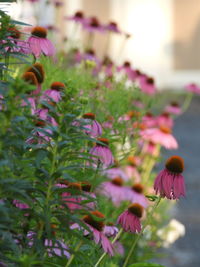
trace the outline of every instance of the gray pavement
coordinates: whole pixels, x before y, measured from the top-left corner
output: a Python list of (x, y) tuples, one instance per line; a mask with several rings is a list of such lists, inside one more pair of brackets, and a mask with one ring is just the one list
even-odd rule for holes
[(167, 267), (200, 267), (200, 97), (194, 96), (192, 103), (187, 111), (183, 115), (176, 119), (174, 130), (174, 134), (177, 139), (180, 148), (175, 151), (166, 152), (163, 158), (176, 154), (182, 156), (185, 161), (185, 169), (184, 174), (186, 185), (186, 198), (179, 200), (175, 205), (172, 211), (172, 217), (178, 220), (185, 225), (186, 230), (186, 234), (175, 242), (170, 248), (159, 251), (166, 254), (166, 258), (155, 261)]

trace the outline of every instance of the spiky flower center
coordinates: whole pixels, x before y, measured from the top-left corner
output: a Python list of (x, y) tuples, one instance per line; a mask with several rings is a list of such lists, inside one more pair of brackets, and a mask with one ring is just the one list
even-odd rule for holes
[(37, 79), (34, 73), (32, 72), (25, 72), (22, 77), (23, 80), (28, 83), (32, 85), (36, 85), (37, 87), (38, 83)]
[(93, 113), (85, 113), (83, 116), (83, 118), (88, 119), (95, 120), (95, 114)]
[(98, 138), (97, 140), (104, 144), (100, 144), (98, 142), (97, 145), (99, 146), (103, 146), (105, 145), (102, 145), (105, 144), (106, 147), (107, 146), (109, 145), (109, 140), (106, 138)]
[(111, 183), (117, 186), (122, 186), (123, 185), (123, 181), (121, 177), (118, 176), (116, 177), (113, 179), (112, 179)]
[(42, 38), (46, 38), (47, 34), (47, 29), (43, 27), (37, 26), (33, 28), (31, 32), (31, 34), (37, 37)]
[(59, 82), (53, 82), (50, 87), (51, 87), (52, 91), (53, 90), (59, 91), (65, 89), (65, 85), (63, 83)]
[(133, 204), (132, 204), (128, 207), (128, 211), (139, 218), (141, 218), (143, 213), (143, 208), (140, 204), (136, 203)]
[(138, 165), (137, 164), (136, 160), (134, 156), (129, 156), (127, 159), (128, 164), (134, 167)]
[(138, 193), (141, 194), (142, 194), (144, 189), (143, 185), (138, 183), (139, 184), (135, 184), (132, 186), (132, 190), (133, 190)]
[(99, 22), (97, 18), (96, 17), (92, 17), (90, 21), (90, 26), (96, 28), (100, 27), (99, 26)]
[(177, 102), (173, 101), (172, 103), (171, 101), (171, 106), (175, 107), (179, 107), (179, 104)]
[(27, 72), (33, 72), (35, 75), (39, 84), (43, 83), (45, 74), (44, 71), (43, 65), (42, 64), (37, 62), (27, 69)]
[(76, 18), (83, 18), (84, 16), (83, 12), (79, 11), (77, 11), (74, 16)]
[[(92, 211), (90, 214), (92, 215), (86, 215), (83, 217), (83, 221), (99, 231), (102, 231), (104, 227), (104, 223), (105, 222), (101, 221), (106, 217), (100, 212), (96, 210), (97, 211)], [(103, 219), (101, 220), (97, 220), (99, 219)], [(94, 218), (97, 217), (96, 219)]]
[(148, 77), (146, 81), (148, 84), (153, 85), (154, 83), (154, 79), (152, 77)]
[(167, 112), (164, 112), (160, 115), (166, 118), (169, 118), (170, 116), (171, 115)]
[(140, 116), (140, 112), (136, 111), (128, 111), (127, 114), (130, 118), (134, 118), (132, 117), (138, 118)]
[(183, 172), (184, 168), (184, 161), (182, 157), (178, 156), (175, 155), (175, 156), (170, 157), (166, 162), (165, 166), (167, 170), (173, 173), (177, 173), (178, 174)]
[(165, 126), (160, 126), (159, 128), (161, 132), (165, 133), (166, 134), (171, 134), (171, 129)]
[(90, 192), (91, 190), (91, 184), (89, 182), (85, 181), (83, 182), (81, 182), (81, 187), (82, 191), (86, 192)]
[(129, 68), (127, 67), (131, 67), (131, 63), (129, 61), (125, 61), (123, 65), (123, 66)]
[(46, 126), (46, 122), (42, 120), (39, 120), (35, 121), (35, 126), (39, 127), (43, 127)]
[(73, 183), (69, 183), (68, 186), (69, 189), (81, 191), (81, 184), (80, 183), (72, 182)]

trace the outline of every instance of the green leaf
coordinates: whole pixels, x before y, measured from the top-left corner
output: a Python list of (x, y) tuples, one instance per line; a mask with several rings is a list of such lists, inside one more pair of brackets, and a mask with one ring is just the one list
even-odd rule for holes
[(141, 262), (139, 263), (135, 263), (128, 266), (129, 267), (164, 267), (166, 266), (154, 263)]
[(152, 195), (146, 195), (145, 197), (149, 199), (149, 200), (154, 202), (155, 201), (158, 199), (158, 196)]

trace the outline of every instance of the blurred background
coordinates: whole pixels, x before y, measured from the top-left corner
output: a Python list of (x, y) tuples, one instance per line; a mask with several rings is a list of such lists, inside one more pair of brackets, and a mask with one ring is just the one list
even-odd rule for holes
[(95, 16), (99, 19), (100, 23), (106, 23), (113, 21), (117, 23), (121, 31), (127, 33), (128, 39), (125, 41), (121, 34), (112, 34), (108, 41), (104, 35), (100, 33), (95, 35), (94, 45), (97, 55), (102, 56), (106, 49), (109, 56), (120, 64), (125, 60), (132, 62), (137, 68), (141, 68), (150, 75), (154, 77), (159, 88), (164, 89), (181, 89), (186, 83), (195, 82), (200, 82), (200, 55), (198, 52), (200, 45), (200, 0), (100, 0), (18, 0), (16, 5), (14, 2), (9, 9), (11, 16), (32, 25), (49, 26), (54, 26), (58, 30), (54, 32), (54, 40), (59, 48), (63, 49), (67, 42), (63, 45), (63, 40), (78, 40), (86, 38), (81, 30), (74, 32), (73, 23), (63, 17), (71, 16), (77, 11), (82, 11), (86, 17)]
[[(5, 6), (12, 17), (34, 26), (38, 25), (48, 27), (51, 31), (51, 36), (58, 50), (65, 52), (72, 46), (78, 47), (87, 37), (81, 28), (75, 28), (75, 24), (67, 19), (78, 11), (82, 11), (86, 17), (96, 16), (101, 24), (116, 22), (122, 34), (114, 33), (109, 37), (100, 32), (94, 34), (94, 45), (96, 54), (102, 59), (105, 54), (121, 66), (125, 60), (131, 62), (136, 68), (141, 69), (149, 75), (154, 77), (159, 90), (169, 89), (175, 92), (182, 90), (186, 84), (193, 82), (200, 84), (200, 0), (76, 0), (23, 0)], [(200, 158), (199, 148), (200, 144), (200, 97), (195, 95), (191, 105), (187, 112), (176, 120), (174, 133), (181, 148), (176, 153), (185, 159), (185, 173), (187, 193), (187, 197), (177, 202), (172, 211), (172, 217), (182, 224), (174, 227), (174, 233), (171, 239), (175, 241), (176, 233), (181, 232), (182, 237), (175, 242), (167, 243), (166, 248), (158, 252), (163, 255), (158, 262), (168, 267), (200, 267), (200, 243), (199, 239), (200, 233), (200, 214), (199, 210), (200, 196), (199, 162)], [(165, 153), (166, 158), (173, 153)]]

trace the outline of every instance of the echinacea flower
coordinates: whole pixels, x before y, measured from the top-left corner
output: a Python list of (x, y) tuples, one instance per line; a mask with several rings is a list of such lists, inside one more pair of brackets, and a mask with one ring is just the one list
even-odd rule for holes
[(84, 128), (88, 130), (85, 130), (86, 134), (91, 135), (93, 137), (97, 137), (102, 135), (102, 128), (100, 124), (96, 119), (95, 121), (95, 114), (93, 113), (86, 113), (82, 116), (84, 120)]
[(101, 145), (100, 143), (96, 143), (96, 145), (88, 152), (92, 155), (96, 157), (92, 157), (93, 162), (94, 161), (93, 165), (96, 166), (97, 166), (100, 164), (101, 164), (105, 167), (107, 167), (113, 164), (114, 163), (114, 159), (111, 151), (108, 146), (109, 144), (109, 142), (107, 138), (98, 138), (97, 140), (101, 142)]
[(143, 75), (143, 76), (139, 78), (139, 85), (142, 91), (143, 92), (149, 95), (152, 95), (156, 93), (156, 89), (154, 81), (155, 80), (151, 77), (149, 77), (145, 75)]
[(171, 129), (168, 128), (164, 126), (159, 126), (161, 127), (157, 128), (146, 129), (140, 132), (142, 138), (147, 141), (150, 141), (156, 144), (160, 144), (161, 145), (167, 149), (176, 149), (178, 148), (178, 144), (176, 140), (172, 134), (171, 133)]
[[(90, 212), (90, 214), (83, 217), (83, 221), (90, 230), (93, 235), (93, 238), (96, 244), (98, 244), (100, 243), (104, 251), (112, 256), (113, 256), (113, 246), (103, 232), (105, 225), (103, 221), (105, 218), (105, 217), (102, 213), (97, 210)], [(75, 224), (71, 226), (71, 230), (72, 229), (78, 228), (79, 230), (83, 228), (78, 225), (79, 224)], [(84, 236), (87, 236), (91, 233), (85, 229), (84, 232)]]
[[(80, 206), (81, 200), (81, 184), (79, 183), (69, 183), (66, 187), (65, 185), (66, 191), (62, 193), (62, 199), (65, 204), (71, 211), (78, 209), (81, 209), (81, 204)], [(74, 192), (69, 192), (69, 190), (73, 191)]]
[(27, 144), (36, 144), (40, 145), (42, 144), (49, 143), (51, 140), (52, 131), (49, 129), (45, 128), (46, 124), (45, 122), (41, 120), (37, 120), (35, 123), (36, 128), (31, 132), (31, 137), (29, 137), (26, 141)]
[(168, 105), (165, 107), (165, 111), (171, 114), (176, 115), (180, 115), (182, 112), (181, 108), (179, 104), (176, 102), (174, 101), (172, 102)]
[(157, 125), (157, 121), (154, 115), (150, 112), (146, 112), (146, 113), (142, 118), (142, 123), (144, 123), (144, 125), (148, 128), (155, 127)]
[(58, 124), (54, 118), (48, 114), (49, 110), (47, 107), (45, 107), (35, 110), (34, 114), (40, 119), (45, 121), (50, 124), (54, 126), (58, 126)]
[(140, 218), (142, 217), (143, 209), (143, 208), (140, 204), (136, 203), (132, 204), (131, 204), (128, 209), (121, 214), (118, 218), (117, 223), (120, 224), (125, 232), (139, 233), (141, 230)]
[(53, 101), (57, 103), (60, 101), (61, 101), (62, 96), (61, 93), (65, 88), (65, 85), (63, 83), (59, 82), (53, 82), (48, 90), (44, 91), (43, 96), (42, 95), (41, 100), (44, 100), (49, 101), (47, 100)]
[(158, 116), (157, 117), (156, 119), (158, 127), (160, 126), (162, 127), (164, 125), (170, 129), (173, 127), (174, 123), (172, 118), (168, 112), (164, 112)]
[(161, 171), (160, 172), (157, 176), (154, 183), (154, 191), (155, 189), (157, 195), (159, 193), (161, 197), (165, 197), (169, 199), (178, 199), (182, 196), (185, 196), (185, 187), (184, 178), (182, 174), (181, 173), (183, 172), (184, 168), (184, 163), (183, 159), (179, 156), (173, 156), (167, 159), (165, 166), (165, 169)]
[(109, 179), (113, 179), (117, 177), (119, 177), (124, 181), (128, 181), (129, 179), (129, 178), (126, 174), (121, 168), (116, 166), (116, 167), (108, 169), (103, 171), (103, 175), (107, 175), (105, 176), (109, 178)]
[(66, 19), (74, 21), (74, 22), (83, 24), (84, 20), (85, 22), (84, 13), (81, 11), (77, 11), (74, 15), (69, 17), (65, 17)]
[(141, 179), (140, 173), (138, 172), (137, 167), (141, 164), (141, 160), (140, 157), (136, 156), (129, 156), (127, 159), (127, 164), (124, 169), (126, 174), (129, 178), (130, 179), (134, 180), (135, 182), (139, 183)]
[(53, 56), (55, 53), (55, 48), (51, 41), (45, 37), (47, 37), (47, 29), (46, 29), (43, 27), (37, 26), (32, 29), (31, 34), (32, 34), (31, 37), (28, 38), (27, 42), (29, 43), (32, 54), (37, 58), (42, 54), (43, 54), (46, 56)]
[(13, 200), (13, 204), (18, 208), (22, 210), (25, 209), (29, 209), (30, 208), (28, 204), (22, 203), (21, 201), (17, 200)]
[(116, 22), (111, 21), (111, 22), (106, 25), (104, 25), (104, 29), (110, 32), (119, 33), (121, 33), (121, 31), (120, 31)]
[(119, 206), (120, 205), (122, 201), (126, 200), (126, 196), (125, 195), (126, 193), (123, 186), (123, 181), (120, 177), (116, 177), (110, 181), (102, 183), (97, 190), (100, 194), (105, 196), (112, 201), (115, 206)]
[(200, 93), (200, 86), (194, 83), (191, 83), (185, 86), (185, 87), (188, 92), (194, 93), (199, 95)]
[(125, 195), (127, 200), (128, 200), (132, 203), (137, 203), (144, 207), (145, 209), (148, 205), (148, 202), (146, 198), (143, 193), (144, 189), (143, 185), (138, 183), (136, 184), (135, 184), (131, 187), (126, 187), (126, 191)]
[(93, 32), (97, 31), (101, 32), (104, 31), (103, 27), (100, 23), (98, 19), (96, 17), (92, 17), (88, 19), (85, 19), (83, 22), (83, 28), (87, 30), (89, 32)]

